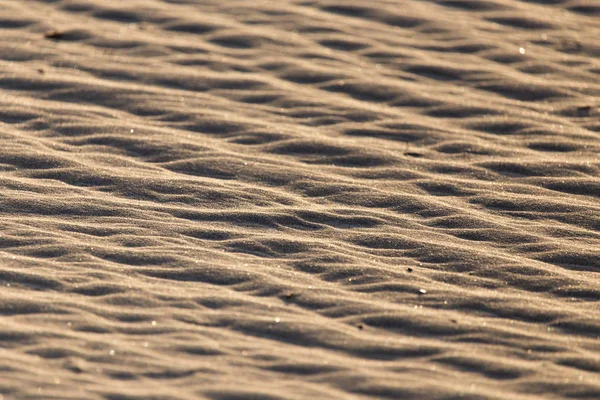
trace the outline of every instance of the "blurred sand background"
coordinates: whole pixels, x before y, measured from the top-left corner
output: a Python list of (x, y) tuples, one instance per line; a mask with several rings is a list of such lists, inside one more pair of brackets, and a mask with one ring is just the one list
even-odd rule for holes
[(0, 0), (0, 399), (182, 400), (201, 399), (600, 399), (600, 2), (593, 0), (351, 0), (126, 0), (76, 0), (32, 1)]

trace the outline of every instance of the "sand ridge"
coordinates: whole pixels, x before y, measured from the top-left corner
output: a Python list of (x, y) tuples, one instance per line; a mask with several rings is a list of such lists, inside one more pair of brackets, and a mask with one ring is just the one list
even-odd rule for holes
[(98, 0), (0, 1), (0, 399), (293, 399), (316, 398), (371, 399), (600, 399), (600, 281), (598, 277), (600, 233), (600, 6), (589, 0), (292, 1)]

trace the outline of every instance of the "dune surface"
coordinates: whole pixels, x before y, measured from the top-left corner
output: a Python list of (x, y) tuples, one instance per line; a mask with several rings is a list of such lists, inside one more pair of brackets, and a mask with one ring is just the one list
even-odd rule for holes
[(600, 3), (595, 0), (348, 0), (69, 0), (35, 1), (0, 0), (0, 400), (25, 399), (157, 400), (318, 399), (600, 399)]

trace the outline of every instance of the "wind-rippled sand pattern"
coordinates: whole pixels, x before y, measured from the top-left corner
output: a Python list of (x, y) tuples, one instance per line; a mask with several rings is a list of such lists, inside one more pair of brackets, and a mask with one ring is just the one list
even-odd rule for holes
[(600, 399), (600, 102), (600, 4), (593, 0), (294, 1), (98, 0), (0, 1), (0, 399), (219, 399)]

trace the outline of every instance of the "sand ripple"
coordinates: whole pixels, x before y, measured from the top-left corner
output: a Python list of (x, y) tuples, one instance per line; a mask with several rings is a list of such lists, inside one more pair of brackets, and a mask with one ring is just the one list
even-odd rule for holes
[(4, 0), (0, 22), (0, 399), (298, 399), (302, 398), (479, 399), (600, 398), (600, 277), (600, 102), (600, 6), (589, 0), (316, 1), (68, 0), (21, 2)]

